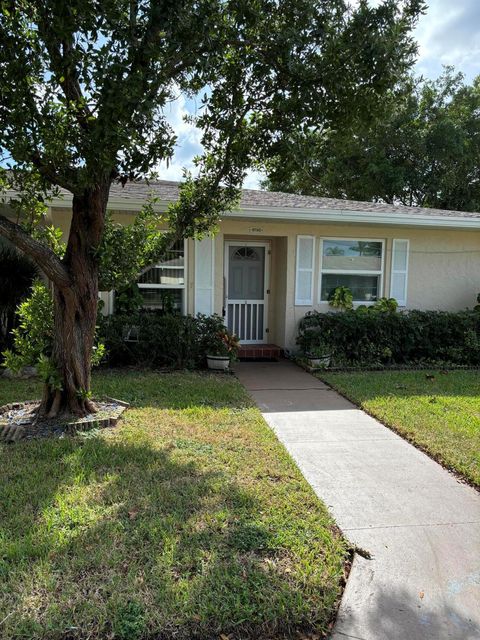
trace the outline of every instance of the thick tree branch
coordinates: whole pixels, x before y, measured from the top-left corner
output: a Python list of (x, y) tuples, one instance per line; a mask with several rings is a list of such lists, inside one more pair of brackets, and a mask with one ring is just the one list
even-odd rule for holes
[(50, 183), (64, 188), (74, 194), (78, 180), (77, 172), (74, 168), (66, 166), (62, 167), (62, 172), (60, 172), (37, 151), (32, 151), (29, 158), (41, 176), (47, 179)]
[(26, 232), (17, 224), (12, 222), (4, 216), (0, 214), (0, 234), (9, 240), (15, 246), (34, 260), (44, 272), (48, 278), (54, 282), (59, 288), (64, 289), (70, 285), (70, 277), (65, 267), (62, 262), (54, 252), (42, 243), (35, 239)]
[(91, 114), (85, 103), (79, 79), (77, 66), (74, 61), (75, 59), (75, 48), (73, 44), (73, 38), (71, 34), (67, 36), (58, 34), (51, 22), (51, 18), (45, 8), (40, 14), (42, 16), (38, 23), (38, 28), (44, 42), (49, 55), (53, 72), (56, 74), (59, 83), (68, 102), (74, 104), (77, 121), (82, 129), (88, 131), (91, 127), (89, 118)]

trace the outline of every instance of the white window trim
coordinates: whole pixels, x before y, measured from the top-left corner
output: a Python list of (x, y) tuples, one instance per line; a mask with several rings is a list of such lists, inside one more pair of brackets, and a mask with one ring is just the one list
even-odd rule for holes
[(187, 303), (186, 299), (186, 295), (188, 271), (188, 243), (186, 239), (183, 240), (184, 246), (184, 263), (183, 267), (175, 266), (164, 266), (159, 263), (153, 264), (144, 269), (142, 273), (143, 273), (152, 268), (157, 267), (168, 270), (178, 270), (183, 268), (184, 272), (184, 280), (183, 284), (171, 284), (149, 283), (143, 283), (137, 282), (138, 289), (156, 289), (169, 290), (167, 289), (175, 290), (179, 289), (184, 290), (182, 297), (182, 314), (186, 313), (186, 307)]
[[(320, 238), (320, 259), (319, 268), (318, 301), (319, 304), (328, 304), (328, 301), (322, 300), (321, 296), (322, 288), (322, 280), (323, 274), (365, 275), (374, 275), (379, 276), (379, 297), (382, 297), (384, 284), (385, 260), (385, 251), (386, 243), (385, 239), (378, 238), (350, 237), (326, 237)], [(365, 242), (378, 242), (382, 244), (381, 265), (380, 270), (365, 270), (361, 271), (357, 270), (327, 269), (323, 269), (323, 249), (324, 241), (349, 241), (356, 242), (360, 241)], [(353, 300), (353, 304), (364, 305), (368, 306), (375, 304), (375, 301)]]
[[(315, 236), (309, 235), (297, 235), (296, 244), (296, 253), (295, 276), (295, 306), (307, 306), (309, 307), (313, 305), (314, 291), (314, 281), (315, 263), (316, 253), (315, 255), (316, 240)], [(312, 241), (312, 259), (310, 268), (299, 267), (299, 244), (302, 239), (307, 239)], [(310, 299), (299, 299), (297, 296), (299, 285), (299, 272), (311, 272), (311, 284)]]
[[(405, 275), (405, 281), (404, 300), (397, 300), (399, 307), (406, 307), (408, 298), (408, 288), (409, 266), (410, 246), (410, 242), (408, 239), (400, 238), (394, 238), (392, 241), (391, 268), (390, 279), (390, 296), (392, 291), (393, 276), (396, 274), (400, 274)], [(395, 245), (396, 242), (407, 242), (406, 268), (403, 270), (394, 269)]]

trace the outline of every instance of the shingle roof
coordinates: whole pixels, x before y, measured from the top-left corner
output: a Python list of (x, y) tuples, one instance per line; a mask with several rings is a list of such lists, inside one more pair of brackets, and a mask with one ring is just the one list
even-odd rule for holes
[[(395, 214), (413, 216), (480, 218), (480, 212), (468, 212), (388, 204), (299, 195), (279, 192), (272, 192), (259, 190), (243, 189), (242, 194), (240, 208), (248, 208), (285, 209), (289, 210), (302, 209), (339, 211), (339, 217), (342, 212), (353, 211), (376, 214)], [(154, 181), (150, 182), (129, 182), (123, 188), (119, 183), (111, 186), (110, 197), (128, 200), (134, 200), (143, 199), (153, 192), (163, 201), (175, 201), (178, 196), (178, 188), (180, 183), (171, 181)]]

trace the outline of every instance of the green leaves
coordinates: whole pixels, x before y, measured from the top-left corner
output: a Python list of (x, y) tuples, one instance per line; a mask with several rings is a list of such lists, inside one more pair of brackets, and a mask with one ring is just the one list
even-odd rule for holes
[[(356, 9), (348, 8), (342, 0), (326, 3), (319, 0), (259, 0), (239, 3), (214, 0), (149, 1), (134, 3), (124, 0), (100, 5), (93, 0), (80, 0), (67, 4), (51, 0), (40, 5), (17, 3), (11, 14), (5, 11), (0, 22), (2, 103), (0, 107), (0, 145), (12, 156), (13, 162), (27, 167), (33, 165), (47, 173), (51, 182), (76, 191), (102, 176), (144, 176), (159, 162), (172, 157), (176, 138), (167, 120), (169, 102), (180, 93), (190, 96), (206, 93), (205, 107), (196, 120), (203, 133), (204, 154), (200, 164), (206, 172), (211, 156), (227, 155), (241, 170), (262, 158), (267, 160), (275, 146), (285, 144), (293, 133), (316, 128), (354, 127), (356, 118), (371, 112), (387, 90), (412, 62), (415, 48), (410, 32), (423, 3), (413, 0), (400, 3), (386, 0), (377, 8), (362, 1)], [(222, 169), (220, 178), (239, 185), (244, 173)]]
[(480, 175), (478, 165), (480, 150), (480, 95), (478, 78), (470, 86), (465, 84), (463, 76), (446, 67), (442, 76), (435, 81), (420, 81), (409, 77), (386, 95), (383, 113), (373, 122), (368, 121), (354, 131), (347, 129), (319, 133), (313, 132), (303, 141), (295, 140), (290, 150), (286, 147), (268, 166), (270, 188), (323, 196), (402, 203), (411, 206), (422, 206), (467, 211), (480, 209)]
[(162, 221), (162, 216), (155, 210), (156, 199), (152, 197), (129, 225), (113, 221), (111, 215), (107, 214), (105, 229), (101, 246), (98, 251), (100, 266), (100, 290), (108, 290), (122, 288), (137, 280), (140, 272), (146, 267), (158, 261), (162, 254), (167, 251), (170, 237), (160, 230), (159, 226)]

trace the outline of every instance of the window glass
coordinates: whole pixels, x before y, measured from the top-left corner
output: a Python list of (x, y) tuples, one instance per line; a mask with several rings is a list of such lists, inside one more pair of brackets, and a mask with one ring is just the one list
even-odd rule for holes
[(184, 267), (184, 259), (185, 255), (184, 248), (184, 241), (180, 241), (175, 243), (170, 251), (167, 252), (164, 258), (157, 266), (168, 267), (166, 268)]
[(139, 283), (167, 285), (184, 285), (184, 269), (167, 269), (155, 266), (149, 269), (140, 276)]
[(185, 274), (185, 243), (182, 241), (175, 244), (160, 262), (145, 270), (140, 276), (138, 282), (139, 290), (144, 300), (144, 308), (159, 309), (169, 313), (182, 313), (184, 306)]
[(175, 311), (181, 313), (183, 304), (183, 290), (179, 289), (146, 288), (145, 288), (141, 288), (139, 289), (144, 301), (144, 307), (154, 309), (160, 309), (169, 312)]
[(321, 301), (328, 301), (337, 287), (344, 286), (349, 288), (352, 292), (354, 301), (361, 302), (367, 302), (374, 301), (379, 297), (380, 275), (371, 275), (339, 274), (322, 273)]
[(382, 243), (378, 241), (352, 240), (323, 240), (322, 270), (343, 271), (380, 271), (382, 266)]

